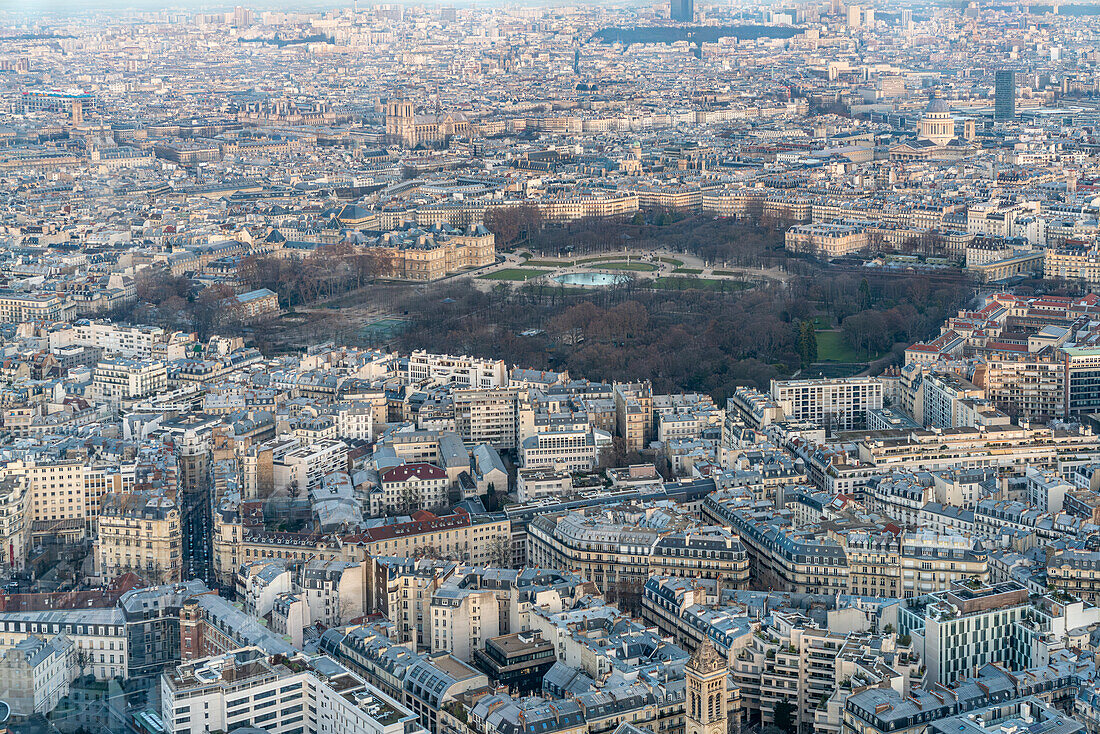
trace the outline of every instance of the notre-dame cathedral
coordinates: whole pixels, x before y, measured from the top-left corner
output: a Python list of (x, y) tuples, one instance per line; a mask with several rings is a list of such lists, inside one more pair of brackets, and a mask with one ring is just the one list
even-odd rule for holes
[(416, 114), (412, 102), (402, 99), (394, 99), (387, 102), (386, 115), (386, 133), (388, 142), (410, 148), (414, 148), (420, 145), (430, 146), (445, 142), (454, 137), (464, 137), (470, 134), (470, 124), (462, 113), (442, 113)]

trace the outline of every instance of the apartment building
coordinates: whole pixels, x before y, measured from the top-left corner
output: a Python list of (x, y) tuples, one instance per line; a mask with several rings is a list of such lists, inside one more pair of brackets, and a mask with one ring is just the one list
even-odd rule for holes
[(655, 410), (657, 423), (656, 440), (666, 445), (676, 441), (687, 441), (700, 439), (706, 435), (716, 435), (724, 423), (724, 411), (708, 406), (679, 407), (665, 410)]
[(342, 555), (346, 560), (361, 561), (373, 556), (415, 556), (420, 549), (430, 549), (441, 557), (476, 565), (494, 565), (497, 546), (511, 539), (511, 525), (509, 520), (495, 517), (474, 517), (459, 508), (452, 515), (438, 516), (423, 510), (414, 513), (412, 521), (376, 527), (342, 539)]
[(1041, 540), (1052, 541), (1067, 535), (1073, 537), (1083, 530), (1088, 521), (1084, 518), (1063, 513), (1055, 514), (1043, 512), (1024, 502), (1012, 500), (999, 500), (987, 497), (976, 504), (973, 512), (974, 526), (977, 533), (994, 537), (1005, 530), (1018, 531), (1033, 535)]
[(749, 580), (749, 557), (739, 537), (723, 528), (710, 527), (697, 531), (685, 531), (669, 534), (656, 541), (649, 554), (649, 575), (677, 575), (697, 579), (710, 579), (718, 581), (722, 588), (746, 588)]
[(4, 475), (0, 469), (0, 568), (6, 568), (12, 571), (18, 571), (24, 568), (30, 540), (30, 530), (32, 518), (30, 511), (31, 494), (26, 477), (21, 475)]
[(798, 612), (776, 612), (771, 624), (761, 625), (731, 662), (731, 678), (742, 690), (742, 706), (752, 719), (758, 717), (764, 725), (774, 723), (776, 706), (783, 700), (795, 705), (792, 717), (798, 730), (820, 732), (839, 732), (839, 714), (830, 722), (829, 704), (844, 699), (853, 686), (874, 684), (903, 687), (917, 667), (917, 661), (909, 649), (898, 645), (895, 637), (859, 632), (831, 632)]
[[(863, 734), (944, 734), (948, 731), (969, 734), (990, 734), (1003, 731), (1000, 724), (1005, 723), (1010, 731), (1028, 725), (1011, 718), (1021, 712), (1021, 703), (1029, 699), (1044, 705), (1056, 704), (1062, 710), (1072, 705), (1082, 685), (1071, 664), (1061, 663), (1033, 667), (1023, 670), (1009, 671), (1002, 665), (988, 664), (956, 683), (927, 690), (914, 686), (906, 694), (893, 688), (869, 687), (853, 692), (846, 699), (843, 711), (844, 732)], [(1047, 718), (1047, 714), (1037, 710), (1038, 715), (1030, 721), (1043, 731), (1058, 732), (1061, 724), (1070, 724), (1069, 732), (1076, 733), (1078, 725), (1067, 717)], [(981, 729), (967, 731), (966, 725), (980, 723)]]
[(114, 358), (101, 361), (97, 364), (93, 374), (92, 390), (97, 399), (116, 405), (124, 401), (153, 396), (167, 390), (168, 380), (166, 364), (161, 360)]
[(611, 443), (611, 436), (601, 431), (586, 428), (579, 430), (566, 429), (542, 431), (523, 440), (519, 448), (520, 461), (525, 470), (549, 470), (571, 472), (587, 472), (595, 469), (599, 462), (600, 451)]
[(319, 487), (326, 475), (347, 470), (347, 462), (348, 446), (340, 440), (322, 439), (291, 448), (273, 461), (272, 467), (274, 488), (278, 490), (296, 487), (298, 491), (305, 492)]
[(518, 444), (519, 407), (519, 397), (522, 390), (518, 388), (455, 389), (452, 393), (455, 417), (455, 431), (463, 441), (476, 444), (487, 443), (497, 449), (514, 449)]
[(532, 202), (538, 207), (545, 221), (559, 223), (594, 217), (603, 218), (627, 218), (639, 209), (639, 198), (635, 193), (609, 192), (608, 193), (538, 198)]
[[(395, 626), (393, 637), (402, 642), (412, 642), (419, 649), (442, 649), (444, 637), (450, 645), (463, 646), (462, 635), (479, 635), (481, 640), (495, 628), (502, 634), (527, 631), (530, 627), (530, 613), (535, 608), (558, 610), (572, 606), (585, 595), (598, 593), (595, 585), (572, 573), (532, 569), (514, 570), (495, 567), (478, 567), (431, 559), (399, 557), (374, 558), (368, 583), (370, 597), (369, 610), (382, 612)], [(490, 593), (495, 600), (495, 613), (484, 592)], [(453, 650), (458, 657), (465, 659), (456, 646)]]
[(762, 393), (754, 388), (743, 386), (736, 389), (733, 397), (727, 400), (726, 416), (723, 428), (723, 446), (730, 444), (727, 438), (730, 432), (729, 428), (740, 420), (752, 428), (762, 429), (771, 424), (783, 420), (785, 416), (782, 407), (768, 394)]
[(827, 432), (851, 430), (865, 425), (868, 411), (882, 409), (884, 394), (882, 382), (876, 378), (868, 377), (809, 380), (771, 380), (771, 397), (783, 410), (785, 417), (790, 420), (815, 423), (825, 427)]
[(1041, 470), (1030, 466), (1025, 469), (1025, 489), (1027, 502), (1031, 505), (1043, 512), (1058, 513), (1062, 512), (1065, 502), (1066, 495), (1074, 491), (1075, 487), (1060, 476), (1057, 472), (1049, 470)]
[(76, 304), (63, 295), (50, 293), (18, 293), (9, 291), (0, 293), (0, 321), (8, 323), (71, 321), (76, 312)]
[(105, 321), (84, 320), (74, 323), (70, 327), (49, 332), (49, 347), (54, 352), (69, 346), (82, 346), (100, 350), (106, 355), (130, 359), (158, 359), (170, 361), (185, 358), (195, 343), (195, 335), (182, 332), (168, 332), (160, 327), (145, 325), (123, 325)]
[(106, 494), (113, 492), (124, 492), (132, 489), (136, 478), (135, 464), (111, 466), (74, 459), (13, 460), (0, 469), (0, 475), (23, 478), (29, 494), (26, 500), (28, 513), (24, 518), (33, 534), (51, 535), (78, 538), (90, 533), (99, 514), (101, 501)]
[(851, 594), (872, 597), (910, 598), (949, 588), (962, 580), (975, 579), (982, 582), (988, 579), (988, 556), (973, 537), (955, 532), (924, 530), (900, 533), (895, 526), (885, 526), (854, 514), (841, 514), (798, 525), (789, 510), (776, 510), (768, 502), (758, 501), (737, 489), (712, 494), (703, 501), (703, 518), (726, 525), (738, 534), (748, 554), (753, 579), (770, 588), (801, 593)]
[(1097, 437), (1083, 430), (1042, 427), (1026, 428), (1009, 424), (951, 429), (936, 429), (886, 432), (875, 436), (868, 436), (857, 441), (859, 460), (873, 466), (880, 471), (899, 469), (936, 471), (954, 469), (1011, 468), (1022, 472), (1025, 466), (1055, 467), (1062, 461), (1096, 454), (1100, 449)]
[(351, 627), (347, 632), (331, 631), (322, 639), (321, 648), (336, 657), (340, 663), (349, 667), (370, 683), (403, 703), (406, 708), (415, 714), (421, 725), (434, 734), (447, 730), (443, 720), (447, 715), (448, 704), (469, 691), (487, 688), (489, 681), (485, 674), (453, 656), (444, 653), (420, 654), (399, 643), (394, 642), (372, 626)]
[(701, 578), (718, 579), (729, 588), (741, 588), (749, 579), (749, 559), (738, 537), (721, 528), (701, 527), (690, 518), (668, 514), (662, 510), (624, 505), (609, 508), (599, 508), (535, 517), (528, 525), (528, 556), (530, 564), (546, 568), (568, 568), (590, 580), (611, 597), (628, 596), (640, 591), (649, 575), (656, 573), (688, 574)]
[(300, 597), (305, 600), (309, 608), (309, 619), (329, 626), (336, 626), (348, 623), (364, 614), (366, 595), (366, 563), (315, 559), (307, 562), (301, 568), (298, 582)]
[(257, 647), (246, 647), (215, 656), (184, 662), (162, 676), (160, 687), (162, 721), (175, 732), (193, 734), (247, 727), (261, 728), (266, 731), (318, 734), (410, 734), (424, 731), (416, 724), (416, 718), (406, 707), (324, 655), (310, 658), (300, 654), (288, 660), (285, 656), (270, 656)]
[(564, 497), (573, 493), (573, 481), (571, 472), (542, 469), (530, 469), (522, 468), (517, 470), (516, 491), (517, 497), (520, 503), (524, 503), (539, 499), (550, 497)]
[(1090, 290), (1100, 285), (1100, 251), (1095, 246), (1085, 245), (1073, 245), (1064, 243), (1059, 246), (1046, 248), (1043, 266), (1043, 274), (1046, 279), (1076, 281)]
[(0, 652), (0, 694), (13, 715), (24, 717), (48, 714), (69, 694), (71, 681), (77, 676), (72, 643), (64, 634), (58, 634), (48, 638), (28, 637)]
[(740, 189), (726, 189), (707, 191), (702, 192), (700, 204), (702, 213), (706, 215), (737, 219), (741, 219), (757, 216), (762, 208), (766, 190), (754, 188), (742, 188)]
[(403, 512), (413, 509), (427, 509), (436, 510), (446, 506), (450, 481), (445, 470), (427, 463), (401, 464), (380, 473), (380, 484), (383, 495), (383, 502), (388, 511)]
[(182, 539), (179, 510), (174, 500), (145, 491), (106, 495), (101, 504), (97, 522), (96, 563), (99, 576), (107, 580), (113, 579), (124, 573), (132, 572), (155, 583), (173, 583), (181, 580), (182, 568)]
[(948, 590), (960, 581), (973, 579), (983, 583), (988, 582), (988, 565), (986, 552), (969, 536), (945, 534), (927, 530), (895, 534), (888, 532), (875, 533), (864, 531), (855, 531), (841, 537), (846, 551), (849, 573), (850, 594), (898, 598), (911, 598), (929, 593)]
[(803, 593), (846, 594), (849, 588), (849, 570), (844, 549), (836, 540), (823, 535), (813, 526), (794, 529), (789, 515), (777, 514), (774, 509), (741, 496), (730, 501), (719, 492), (704, 499), (702, 513), (704, 518), (718, 524), (727, 525), (739, 536), (749, 557), (749, 573), (756, 583), (776, 590)]
[(122, 610), (116, 607), (32, 612), (0, 612), (0, 650), (7, 650), (27, 641), (44, 640), (60, 634), (72, 648), (66, 651), (66, 657), (73, 668), (72, 677), (79, 675), (92, 675), (98, 680), (128, 677), (130, 641)]
[(899, 633), (912, 635), (914, 649), (921, 657), (927, 667), (926, 684), (951, 685), (987, 664), (998, 663), (1010, 670), (1026, 669), (1049, 661), (1051, 653), (1064, 648), (1066, 631), (1100, 621), (1100, 608), (1084, 605), (1081, 601), (1060, 599), (1050, 595), (1031, 600), (1025, 586), (1013, 581), (992, 584), (959, 583), (950, 590), (908, 600), (900, 606), (898, 614)]
[(484, 648), (486, 641), (501, 634), (499, 605), (496, 595), (492, 589), (462, 588), (456, 585), (445, 585), (432, 595), (429, 607), (431, 652), (448, 652), (464, 662), (473, 662), (475, 652)]
[[(242, 611), (239, 607), (214, 593), (198, 593), (177, 599), (174, 608), (178, 622), (177, 628), (179, 645), (174, 653), (165, 662), (181, 659), (185, 661), (226, 653), (242, 647), (257, 646), (269, 655), (292, 655), (296, 651), (287, 638), (274, 632), (268, 625)], [(150, 587), (157, 590), (165, 587)]]
[(369, 573), (367, 583), (368, 613), (382, 613), (394, 626), (397, 641), (412, 643), (415, 649), (431, 649), (432, 620), (430, 605), (432, 596), (437, 588), (445, 581), (456, 566), (455, 562), (423, 558), (393, 557), (376, 557), (367, 562)]
[(1066, 416), (1068, 412), (1067, 398), (1065, 386), (1066, 370), (1065, 360), (1052, 350), (1044, 350), (1036, 353), (1010, 352), (990, 354), (986, 361), (985, 382), (986, 397), (997, 407), (1015, 420), (1044, 421)]
[(355, 401), (347, 404), (341, 404), (334, 407), (334, 414), (336, 421), (336, 436), (341, 439), (356, 441), (372, 441), (375, 437), (374, 425), (376, 418), (376, 410), (373, 404), (367, 401)]
[(407, 379), (410, 384), (419, 384), (425, 382), (443, 385), (450, 385), (456, 388), (483, 389), (508, 387), (508, 369), (502, 360), (483, 360), (472, 357), (432, 354), (422, 351), (414, 351), (409, 355), (407, 369)]
[(1046, 577), (1048, 582), (1054, 589), (1068, 594), (1093, 604), (1100, 600), (1100, 552), (1082, 549), (1062, 548), (1049, 551), (1046, 557)]
[(925, 375), (921, 383), (922, 395), (922, 414), (918, 419), (923, 425), (941, 428), (953, 428), (965, 425), (967, 412), (963, 408), (965, 401), (985, 398), (985, 391), (969, 381), (952, 373), (930, 373)]
[(616, 433), (624, 440), (627, 451), (640, 451), (645, 450), (654, 437), (653, 393), (651, 384), (647, 381), (636, 383), (616, 383), (613, 387), (613, 396), (616, 413)]
[(407, 463), (426, 463), (441, 467), (447, 467), (454, 463), (458, 463), (468, 465), (469, 455), (461, 438), (453, 432), (432, 430), (398, 431), (385, 435), (382, 442), (384, 447), (393, 451), (395, 457)]
[(244, 611), (256, 617), (264, 617), (270, 613), (276, 596), (292, 591), (294, 585), (292, 572), (283, 561), (272, 561), (254, 560), (242, 564), (237, 574), (235, 586), (235, 596), (242, 604)]
[(304, 631), (313, 624), (307, 602), (300, 593), (292, 592), (284, 592), (276, 596), (273, 601), (270, 612), (271, 628), (275, 633), (290, 639), (292, 645), (301, 650), (305, 640)]

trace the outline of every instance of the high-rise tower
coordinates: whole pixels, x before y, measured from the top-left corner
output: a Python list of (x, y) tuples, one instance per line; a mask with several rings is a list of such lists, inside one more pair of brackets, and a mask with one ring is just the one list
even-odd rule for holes
[(670, 19), (674, 21), (689, 23), (694, 22), (694, 0), (670, 0)]
[(1016, 87), (1015, 72), (1011, 70), (998, 70), (995, 76), (995, 99), (994, 120), (1010, 120), (1016, 118), (1016, 111), (1015, 107)]

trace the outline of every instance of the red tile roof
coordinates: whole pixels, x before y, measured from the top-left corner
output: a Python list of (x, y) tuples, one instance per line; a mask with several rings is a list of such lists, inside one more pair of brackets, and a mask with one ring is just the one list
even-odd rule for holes
[(445, 517), (439, 517), (430, 512), (421, 510), (413, 514), (414, 521), (410, 522), (393, 524), (371, 528), (361, 533), (343, 537), (343, 542), (352, 544), (359, 543), (370, 543), (397, 537), (410, 536), (450, 529), (470, 526), (471, 522), (470, 514), (460, 509)]
[(381, 482), (404, 482), (414, 477), (422, 481), (446, 479), (446, 472), (436, 466), (426, 463), (413, 463), (397, 466), (382, 473)]

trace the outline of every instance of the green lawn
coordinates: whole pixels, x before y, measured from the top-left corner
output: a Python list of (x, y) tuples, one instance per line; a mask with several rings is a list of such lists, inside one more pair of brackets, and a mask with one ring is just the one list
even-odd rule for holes
[(675, 267), (674, 270), (675, 273), (689, 274), (693, 274), (697, 275), (702, 273), (704, 271), (701, 269), (681, 267)]
[(854, 350), (847, 344), (841, 331), (837, 330), (816, 331), (816, 338), (818, 349), (818, 361), (825, 362), (851, 363), (872, 361), (882, 356), (881, 354), (873, 354), (861, 353)]
[(728, 276), (741, 276), (745, 273), (735, 271), (725, 270), (714, 270), (711, 272), (715, 275)]
[(495, 280), (520, 281), (544, 275), (544, 271), (534, 269), (512, 268), (507, 268), (480, 276), (482, 279)]
[[(648, 282), (654, 288), (664, 290), (689, 290), (736, 291), (748, 288), (748, 284), (737, 281), (670, 276), (668, 277), (660, 277)], [(642, 288), (647, 284), (642, 282)]]
[(594, 268), (629, 271), (635, 271), (650, 272), (658, 270), (658, 266), (651, 263), (641, 262), (624, 262), (610, 262), (588, 265), (585, 267)]
[(683, 266), (683, 261), (674, 258), (668, 257), (656, 257), (658, 261), (670, 264), (677, 268)]

